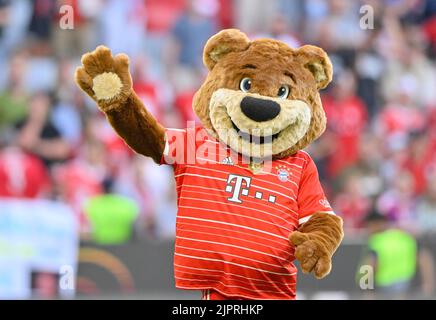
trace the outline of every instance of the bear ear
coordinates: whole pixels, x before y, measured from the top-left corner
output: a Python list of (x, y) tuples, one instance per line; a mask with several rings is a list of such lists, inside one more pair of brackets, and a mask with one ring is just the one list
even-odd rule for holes
[(240, 31), (236, 29), (225, 29), (216, 34), (209, 39), (206, 44), (204, 49), (203, 56), (203, 61), (205, 66), (211, 71), (216, 64), (216, 63), (226, 55), (231, 52), (243, 51), (247, 49), (249, 45), (250, 41), (246, 35)]
[(322, 49), (316, 46), (306, 45), (301, 47), (296, 51), (297, 57), (301, 59), (302, 64), (311, 72), (317, 84), (317, 89), (323, 89), (331, 82), (333, 74), (333, 68), (330, 60), (326, 52)]

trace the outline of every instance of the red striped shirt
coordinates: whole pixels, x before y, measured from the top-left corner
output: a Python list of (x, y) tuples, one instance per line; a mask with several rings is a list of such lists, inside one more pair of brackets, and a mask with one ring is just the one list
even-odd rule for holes
[(162, 163), (173, 165), (177, 189), (178, 207), (174, 264), (176, 287), (186, 289), (213, 289), (229, 297), (240, 297), (252, 299), (294, 299), (296, 287), (296, 268), (293, 263), (295, 250), (288, 240), (289, 234), (316, 212), (332, 212), (319, 182), (317, 170), (311, 158), (304, 150), (286, 158), (266, 162), (260, 174), (254, 174), (240, 156), (213, 138), (203, 128), (191, 128), (185, 130), (167, 129), (167, 144)]

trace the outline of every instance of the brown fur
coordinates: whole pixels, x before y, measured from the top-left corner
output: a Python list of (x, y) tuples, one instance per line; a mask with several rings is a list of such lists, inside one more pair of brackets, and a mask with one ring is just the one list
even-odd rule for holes
[[(264, 96), (276, 97), (279, 86), (285, 84), (290, 86), (291, 92), (288, 99), (301, 100), (309, 105), (312, 116), (309, 129), (303, 138), (289, 149), (273, 156), (277, 158), (286, 157), (304, 148), (322, 134), (325, 129), (326, 121), (318, 90), (328, 85), (332, 78), (332, 66), (326, 54), (322, 49), (312, 46), (304, 46), (298, 49), (292, 49), (280, 41), (265, 39), (251, 41), (238, 30), (231, 29), (222, 31), (209, 40), (204, 49), (204, 63), (210, 71), (204, 83), (194, 97), (193, 107), (204, 127), (213, 131), (209, 113), (209, 103), (214, 92), (221, 88), (239, 90), (239, 83), (242, 78), (249, 77), (253, 80), (252, 91)], [(164, 129), (145, 108), (132, 89), (132, 81), (129, 71), (129, 61), (127, 56), (122, 54), (113, 57), (109, 49), (100, 46), (94, 52), (85, 54), (82, 59), (83, 67), (76, 70), (76, 82), (88, 95), (96, 101), (101, 111), (105, 113), (112, 126), (132, 149), (159, 162), (164, 151), (165, 139)], [(331, 268), (331, 258), (342, 239), (343, 235), (341, 218), (323, 213), (315, 214), (295, 232), (290, 235), (290, 241), (297, 247), (295, 255), (300, 262), (304, 272), (314, 271), (316, 277), (321, 278), (328, 274)], [(98, 99), (95, 90), (94, 77), (106, 73), (110, 74), (113, 83), (119, 83), (118, 78), (122, 81), (122, 88), (113, 88), (114, 95), (107, 99)], [(112, 88), (108, 85), (101, 89), (106, 95)], [(244, 68), (247, 64), (257, 68)], [(286, 77), (285, 72), (291, 75)]]
[(343, 236), (342, 219), (334, 215), (323, 213), (316, 213), (296, 231), (290, 234), (290, 242), (296, 246), (295, 257), (299, 260), (303, 272), (308, 273), (313, 271), (317, 278), (323, 278), (331, 271), (331, 258), (342, 240)]
[[(152, 158), (156, 163), (160, 162), (163, 153), (165, 142), (165, 130), (147, 110), (132, 89), (132, 80), (129, 71), (129, 60), (127, 56), (121, 53), (113, 58), (109, 49), (103, 46), (99, 46), (94, 52), (85, 54), (82, 58), (83, 67), (77, 68), (75, 77), (78, 84), (88, 95), (96, 101), (101, 111), (105, 113), (109, 121), (116, 131), (132, 149), (136, 152)], [(117, 74), (121, 80), (123, 86), (120, 93), (113, 98), (108, 100), (98, 100), (93, 90), (93, 78), (98, 75), (105, 72), (111, 72)]]
[[(117, 108), (106, 112), (106, 115), (110, 123), (116, 131), (132, 149), (138, 153), (152, 158), (156, 163), (160, 163), (165, 144), (165, 130), (147, 110), (147, 109), (143, 107), (142, 103), (134, 92), (128, 99), (125, 104), (129, 108)], [(132, 135), (131, 131), (141, 133), (143, 134)]]
[[(304, 148), (324, 132), (326, 124), (325, 114), (321, 102), (318, 90), (325, 87), (332, 80), (332, 68), (331, 63), (324, 51), (317, 47), (307, 45), (297, 49), (292, 49), (282, 42), (270, 39), (261, 39), (250, 42), (245, 35), (238, 30), (231, 29), (222, 31), (210, 39), (205, 47), (203, 60), (210, 71), (204, 83), (195, 95), (193, 105), (194, 110), (206, 128), (213, 130), (209, 115), (209, 103), (213, 92), (220, 88), (239, 90), (240, 80), (245, 77), (250, 77), (253, 81), (252, 91), (265, 96), (275, 97), (279, 88), (283, 84), (288, 84), (292, 90), (288, 99), (298, 99), (304, 101), (311, 107), (312, 117), (310, 129), (300, 141), (290, 149), (274, 156), (276, 158), (282, 158), (290, 155)], [(288, 77), (284, 75), (285, 71), (293, 75), (295, 83)], [(255, 69), (243, 69), (247, 65), (252, 65), (258, 67)], [(221, 55), (215, 54), (217, 50)]]

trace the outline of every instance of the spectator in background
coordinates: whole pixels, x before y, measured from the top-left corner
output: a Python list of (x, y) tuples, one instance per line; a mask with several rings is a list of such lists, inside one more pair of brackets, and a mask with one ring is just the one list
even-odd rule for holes
[(234, 23), (235, 1), (233, 0), (219, 0), (219, 7), (220, 9), (218, 13), (219, 28), (222, 29), (226, 29), (231, 28), (235, 25)]
[[(385, 187), (385, 182), (381, 173), (381, 168), (384, 161), (385, 161), (383, 153), (383, 140), (372, 132), (366, 132), (360, 140), (359, 151), (359, 157), (356, 163), (345, 170), (341, 174), (345, 174), (348, 172), (356, 172), (360, 177), (361, 193), (365, 196), (372, 199), (379, 195)], [(340, 181), (341, 177), (340, 175), (338, 180)]]
[(194, 112), (192, 106), (193, 98), (196, 91), (197, 90), (193, 89), (191, 90), (186, 90), (179, 93), (175, 96), (174, 103), (175, 108), (180, 115), (182, 119), (182, 126), (186, 124), (189, 121), (195, 121), (199, 123), (197, 116)]
[[(134, 156), (131, 161), (131, 165), (121, 168), (114, 179), (113, 191), (135, 201), (138, 207), (138, 216), (136, 224), (136, 229), (140, 238), (147, 237), (156, 237), (174, 235), (175, 227), (176, 208), (174, 194), (174, 183), (171, 177), (171, 169), (164, 167), (156, 167), (153, 161), (140, 156)], [(171, 228), (173, 232), (170, 232)]]
[(0, 197), (27, 198), (35, 199), (38, 198), (51, 198), (51, 179), (49, 173), (45, 167), (43, 162), (35, 156), (24, 152), (18, 148), (12, 147), (7, 147), (9, 148), (0, 149)]
[(427, 133), (423, 131), (419, 132), (413, 133), (410, 136), (410, 141), (408, 145), (404, 161), (401, 165), (401, 167), (409, 172), (413, 177), (415, 187), (414, 191), (416, 195), (421, 195), (427, 188), (427, 184), (432, 182), (427, 177), (436, 164), (436, 147)]
[(28, 25), (31, 17), (33, 4), (27, 0), (0, 0), (0, 11), (2, 30), (0, 36), (0, 61), (16, 50), (26, 39), (28, 29)]
[(82, 126), (79, 107), (77, 104), (77, 97), (75, 94), (75, 85), (71, 77), (73, 70), (72, 63), (68, 60), (60, 60), (58, 67), (58, 78), (55, 92), (54, 105), (51, 114), (51, 121), (61, 134), (68, 142), (72, 148), (76, 147), (81, 141), (82, 133)]
[(10, 5), (10, 0), (0, 0), (0, 39), (2, 38), (3, 34), (3, 32), (8, 22)]
[(421, 277), (420, 285), (422, 293), (430, 296), (434, 290), (434, 264), (431, 255), (426, 249), (418, 248), (418, 244), (415, 238), (411, 235), (399, 229), (390, 228), (387, 218), (376, 211), (372, 211), (366, 219), (367, 228), (369, 235), (367, 248), (363, 263), (372, 267), (374, 271), (375, 279), (375, 294), (376, 298), (405, 299), (411, 292), (412, 282), (419, 269)]
[(205, 1), (197, 0), (189, 0), (184, 11), (175, 24), (171, 33), (172, 37), (168, 50), (169, 56), (167, 56), (167, 61), (170, 72), (176, 73), (172, 68), (179, 65), (183, 68), (190, 69), (195, 72), (203, 70), (202, 57), (204, 43), (216, 32), (217, 28), (216, 16), (219, 8), (219, 4), (217, 0), (209, 0)]
[(170, 32), (170, 36), (165, 49), (164, 59), (166, 67), (166, 78), (171, 82), (173, 89), (173, 103), (175, 111), (182, 117), (182, 126), (186, 127), (186, 121), (192, 121), (197, 118), (192, 111), (192, 99), (199, 86), (202, 82), (205, 75), (205, 70), (202, 57), (204, 44), (217, 30), (218, 26), (218, 14), (220, 7), (220, 2), (217, 0), (209, 0), (205, 1), (197, 0), (187, 0), (183, 11), (176, 21)]
[(272, 18), (276, 12), (281, 12), (281, 8), (277, 6), (277, 1), (249, 0), (240, 0), (236, 1), (233, 1), (235, 9), (236, 9), (233, 14), (235, 18), (235, 22), (234, 26), (246, 32), (246, 34), (250, 34), (265, 31), (265, 27), (267, 27), (270, 25)]
[(59, 275), (55, 273), (44, 271), (33, 271), (31, 275), (31, 285), (33, 298), (38, 299), (54, 299), (59, 298)]
[(35, 43), (35, 49), (41, 52), (47, 53), (51, 50), (50, 45), (50, 41), (52, 34), (53, 29), (52, 28), (53, 17), (56, 15), (57, 5), (56, 1), (48, 0), (32, 0), (33, 7), (32, 14), (29, 26), (29, 30), (30, 34), (34, 37)]
[(164, 104), (168, 102), (165, 98), (166, 94), (161, 94), (166, 92), (167, 88), (162, 85), (156, 81), (152, 80), (148, 73), (148, 66), (149, 60), (145, 57), (138, 57), (132, 64), (132, 68), (133, 88), (143, 103), (147, 106), (147, 110), (151, 112), (156, 119), (160, 120), (162, 115), (161, 115)]
[(403, 82), (398, 82), (396, 86), (396, 95), (392, 96), (392, 100), (387, 100), (376, 120), (376, 129), (380, 135), (384, 136), (388, 149), (395, 151), (401, 150), (407, 147), (408, 139), (410, 133), (425, 130), (426, 120), (425, 113), (412, 103), (412, 95), (411, 88), (408, 84), (407, 79), (403, 78)]
[(428, 1), (429, 5), (430, 6), (428, 7), (433, 6), (434, 9), (432, 9), (433, 13), (431, 13), (429, 9), (428, 16), (423, 25), (423, 31), (427, 39), (429, 40), (430, 44), (430, 49), (429, 47), (430, 54), (433, 58), (433, 61), (436, 56), (436, 15), (433, 10), (436, 10), (436, 4), (433, 2)]
[(292, 48), (297, 48), (301, 46), (301, 43), (297, 36), (290, 31), (289, 23), (288, 22), (283, 14), (277, 13), (270, 22), (269, 32), (263, 33), (261, 32), (256, 34), (251, 38), (271, 38), (276, 39), (285, 43)]
[(175, 186), (172, 182), (166, 189), (161, 197), (161, 201), (158, 202), (155, 208), (155, 234), (158, 239), (174, 239), (175, 235), (176, 225), (176, 218), (177, 208), (176, 203), (177, 199), (176, 194), (172, 190)]
[(392, 183), (392, 186), (382, 193), (377, 202), (377, 207), (380, 213), (386, 216), (389, 221), (408, 230), (415, 231), (415, 211), (416, 199), (414, 195), (414, 180), (410, 173), (402, 171), (396, 174)]
[(324, 97), (323, 104), (328, 120), (328, 131), (330, 131), (330, 140), (334, 141), (328, 163), (328, 174), (333, 177), (346, 167), (355, 163), (359, 155), (358, 152), (359, 143), (367, 122), (367, 114), (366, 107), (363, 102), (356, 94), (356, 81), (355, 76), (352, 71), (346, 70), (339, 74), (336, 79), (331, 94)]
[(319, 34), (322, 25), (325, 21), (329, 13), (329, 9), (328, 2), (321, 0), (308, 0), (303, 2), (303, 13), (305, 18), (303, 21), (303, 30), (304, 37), (308, 42), (313, 43), (318, 43), (320, 38)]
[(17, 53), (9, 60), (9, 65), (8, 76), (6, 86), (2, 92), (0, 92), (0, 134), (5, 134), (5, 129), (10, 129), (18, 122), (24, 119), (27, 113), (28, 93), (24, 85), (24, 79), (27, 67), (26, 59), (28, 58), (27, 53), (23, 51)]
[(350, 173), (344, 180), (341, 190), (333, 201), (333, 206), (336, 212), (342, 216), (344, 221), (344, 227), (346, 230), (350, 230), (354, 233), (357, 229), (361, 229), (364, 225), (364, 220), (368, 213), (371, 206), (371, 201), (364, 193), (361, 183), (362, 177), (355, 173)]
[(391, 101), (395, 100), (397, 96), (405, 91), (409, 97), (411, 105), (420, 108), (432, 105), (436, 102), (436, 92), (434, 89), (436, 86), (436, 71), (434, 63), (425, 55), (425, 42), (421, 30), (413, 26), (397, 26), (398, 31), (395, 37), (395, 47), (391, 49), (387, 62), (386, 69), (381, 80), (382, 88), (382, 94), (387, 101)]
[(63, 138), (50, 119), (50, 115), (52, 104), (51, 98), (47, 93), (40, 92), (31, 97), (29, 104), (29, 110), (27, 118), (16, 126), (20, 129), (16, 140), (16, 144), (23, 149), (41, 158), (48, 167), (57, 162), (65, 160), (71, 155), (71, 149), (66, 140)]
[(379, 81), (384, 71), (384, 59), (377, 50), (377, 42), (381, 33), (379, 24), (381, 23), (377, 20), (374, 22), (377, 23), (374, 30), (367, 30), (368, 35), (365, 41), (357, 52), (354, 66), (356, 71), (357, 83), (357, 93), (362, 99), (367, 107), (368, 115), (370, 120), (374, 119), (378, 114), (381, 102), (381, 96), (379, 92)]
[(89, 232), (89, 226), (88, 221), (83, 211), (85, 203), (92, 197), (103, 193), (103, 183), (110, 178), (107, 166), (107, 152), (104, 146), (100, 141), (90, 139), (85, 141), (78, 151), (75, 158), (64, 164), (58, 165), (55, 167), (52, 174), (55, 185), (56, 194), (58, 199), (69, 204), (77, 216), (80, 226), (80, 230), (83, 234)]
[[(162, 180), (157, 178), (156, 174), (162, 174), (161, 168), (151, 168), (152, 164), (148, 160), (136, 155), (131, 158), (128, 166), (119, 168), (113, 183), (113, 191), (118, 194), (122, 195), (132, 200), (137, 204), (138, 210), (137, 228), (139, 237), (154, 235), (155, 219), (155, 213), (154, 208), (162, 198), (162, 194), (155, 194), (161, 190)], [(169, 183), (165, 179), (164, 183)]]
[(127, 241), (131, 240), (133, 232), (133, 225), (138, 213), (138, 209), (136, 203), (130, 199), (111, 192), (111, 183), (107, 180), (104, 184), (104, 194), (93, 196), (87, 201), (84, 207), (85, 212), (90, 224), (91, 234), (92, 240), (96, 243), (104, 245), (113, 245), (126, 243)]
[(434, 234), (436, 233), (436, 183), (434, 183), (436, 177), (432, 175), (428, 180), (434, 182), (428, 184), (426, 191), (419, 201), (416, 210), (417, 218), (417, 222), (419, 230), (423, 233), (427, 233)]
[(318, 38), (315, 40), (324, 48), (342, 55), (347, 59), (349, 59), (349, 55), (353, 54), (353, 50), (361, 46), (366, 36), (365, 32), (360, 26), (358, 22), (360, 18), (359, 15), (359, 5), (358, 1), (352, 0), (353, 1), (331, 0), (328, 3), (328, 15), (321, 21), (319, 29), (317, 33)]
[[(56, 56), (62, 58), (71, 57), (76, 57), (80, 55), (84, 52), (90, 51), (97, 46), (97, 18), (100, 12), (103, 10), (104, 0), (95, 0), (91, 1), (83, 0), (57, 0), (56, 12), (53, 19), (54, 28), (53, 26), (54, 35), (51, 38), (53, 47), (55, 51)], [(63, 29), (59, 27), (60, 22), (62, 17), (60, 13), (60, 8), (65, 5), (72, 8), (72, 20), (68, 21), (69, 23), (74, 22), (73, 29)]]
[(98, 17), (100, 26), (101, 38), (100, 42), (111, 48), (114, 53), (124, 52), (132, 58), (140, 56), (144, 48), (144, 43), (146, 36), (145, 22), (147, 17), (145, 8), (144, 1), (140, 0), (121, 1), (115, 0), (105, 0)]

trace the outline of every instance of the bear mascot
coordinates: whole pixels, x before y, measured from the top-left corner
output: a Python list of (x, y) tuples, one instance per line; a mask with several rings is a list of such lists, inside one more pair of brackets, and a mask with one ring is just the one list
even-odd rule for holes
[(296, 269), (294, 262), (297, 258), (304, 273), (313, 272), (316, 278), (323, 278), (330, 272), (332, 256), (343, 238), (342, 220), (334, 214), (320, 184), (316, 167), (311, 157), (303, 149), (322, 134), (326, 126), (326, 119), (319, 93), (332, 79), (332, 65), (326, 53), (316, 46), (307, 45), (294, 49), (279, 41), (268, 39), (249, 40), (245, 34), (235, 28), (219, 32), (209, 39), (204, 48), (203, 60), (209, 74), (193, 99), (193, 109), (201, 122), (201, 126), (190, 125), (183, 129), (166, 129), (151, 115), (133, 90), (128, 57), (124, 54), (113, 55), (107, 47), (100, 46), (93, 52), (82, 55), (82, 66), (76, 70), (75, 81), (97, 104), (117, 133), (135, 152), (151, 158), (158, 164), (165, 164), (173, 167), (176, 185), (178, 207), (174, 259), (174, 274), (176, 288), (201, 290), (203, 299), (296, 299)]

